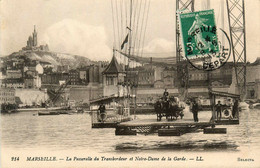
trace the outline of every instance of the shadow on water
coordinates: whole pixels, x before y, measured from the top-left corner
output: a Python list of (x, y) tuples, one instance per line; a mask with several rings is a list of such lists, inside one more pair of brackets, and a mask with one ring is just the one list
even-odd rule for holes
[(153, 144), (149, 143), (149, 144), (129, 143), (124, 143), (116, 144), (115, 147), (115, 151), (120, 152), (139, 151), (145, 150), (156, 151), (239, 151), (238, 148), (239, 146), (234, 143), (236, 142), (231, 141), (227, 141), (209, 142), (206, 140), (204, 141), (200, 140), (198, 141), (188, 141), (171, 143), (165, 142), (158, 142)]

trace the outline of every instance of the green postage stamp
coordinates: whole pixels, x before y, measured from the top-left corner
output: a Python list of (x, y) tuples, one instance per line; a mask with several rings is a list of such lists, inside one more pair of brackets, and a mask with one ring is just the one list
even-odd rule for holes
[(182, 36), (183, 46), (185, 55), (187, 59), (191, 59), (199, 57), (206, 57), (214, 54), (214, 55), (219, 52), (219, 49), (217, 35), (217, 31), (216, 27), (214, 14), (214, 10), (207, 10), (203, 11), (189, 13), (185, 13), (179, 14), (180, 28)]

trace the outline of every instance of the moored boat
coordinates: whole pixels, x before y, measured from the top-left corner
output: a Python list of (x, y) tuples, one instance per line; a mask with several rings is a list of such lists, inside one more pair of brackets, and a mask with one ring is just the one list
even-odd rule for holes
[(46, 115), (60, 115), (60, 112), (56, 111), (39, 111), (38, 114), (39, 116)]

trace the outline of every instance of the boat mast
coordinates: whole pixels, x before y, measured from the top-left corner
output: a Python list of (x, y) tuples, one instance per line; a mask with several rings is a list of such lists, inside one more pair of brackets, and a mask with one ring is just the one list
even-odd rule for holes
[[(128, 59), (126, 71), (126, 80), (127, 92), (127, 96), (129, 99), (131, 94), (130, 88), (131, 90), (131, 84), (129, 79), (128, 78), (128, 72), (130, 64), (130, 60), (129, 58), (131, 54), (131, 50), (132, 46), (131, 47), (132, 39), (132, 8), (133, 0), (130, 0), (130, 16), (129, 27), (126, 28), (129, 30), (129, 41), (128, 56), (129, 56)], [(130, 103), (129, 100), (127, 104), (129, 105), (129, 113), (130, 111)]]
[[(130, 16), (129, 27), (127, 26), (128, 31), (129, 29), (129, 37), (128, 35), (129, 39), (129, 43), (128, 47), (129, 45), (128, 52), (128, 59), (126, 69), (126, 81), (128, 87), (128, 78), (127, 71), (129, 68), (129, 64), (130, 60), (129, 58), (131, 55), (131, 51), (132, 45), (131, 47), (132, 39), (132, 0), (130, 0)], [(128, 88), (127, 91), (127, 95), (129, 94), (128, 92)]]

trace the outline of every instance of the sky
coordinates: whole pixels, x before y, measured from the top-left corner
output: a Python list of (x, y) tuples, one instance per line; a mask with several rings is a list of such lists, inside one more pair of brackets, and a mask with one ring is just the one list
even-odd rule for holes
[[(25, 45), (29, 35), (31, 35), (34, 25), (36, 25), (38, 36), (38, 44), (48, 44), (51, 51), (74, 54), (88, 57), (93, 60), (110, 60), (112, 56), (112, 49), (115, 45), (115, 40), (112, 17), (111, 0), (0, 0), (1, 31), (0, 32), (0, 55), (7, 55), (20, 50)], [(158, 53), (165, 56), (173, 56), (175, 52), (175, 0), (151, 0), (147, 24), (145, 39), (143, 47), (145, 55), (154, 54)], [(251, 63), (258, 57), (260, 57), (260, 40), (259, 36), (260, 24), (260, 0), (245, 0), (246, 33), (247, 57)], [(221, 28), (221, 3), (224, 0), (215, 0), (210, 2), (210, 8), (215, 9), (215, 17), (217, 26)], [(206, 0), (195, 0), (195, 10), (197, 11), (205, 9)], [(229, 33), (226, 7), (224, 4), (224, 30)], [(119, 2), (124, 0), (116, 0)]]

